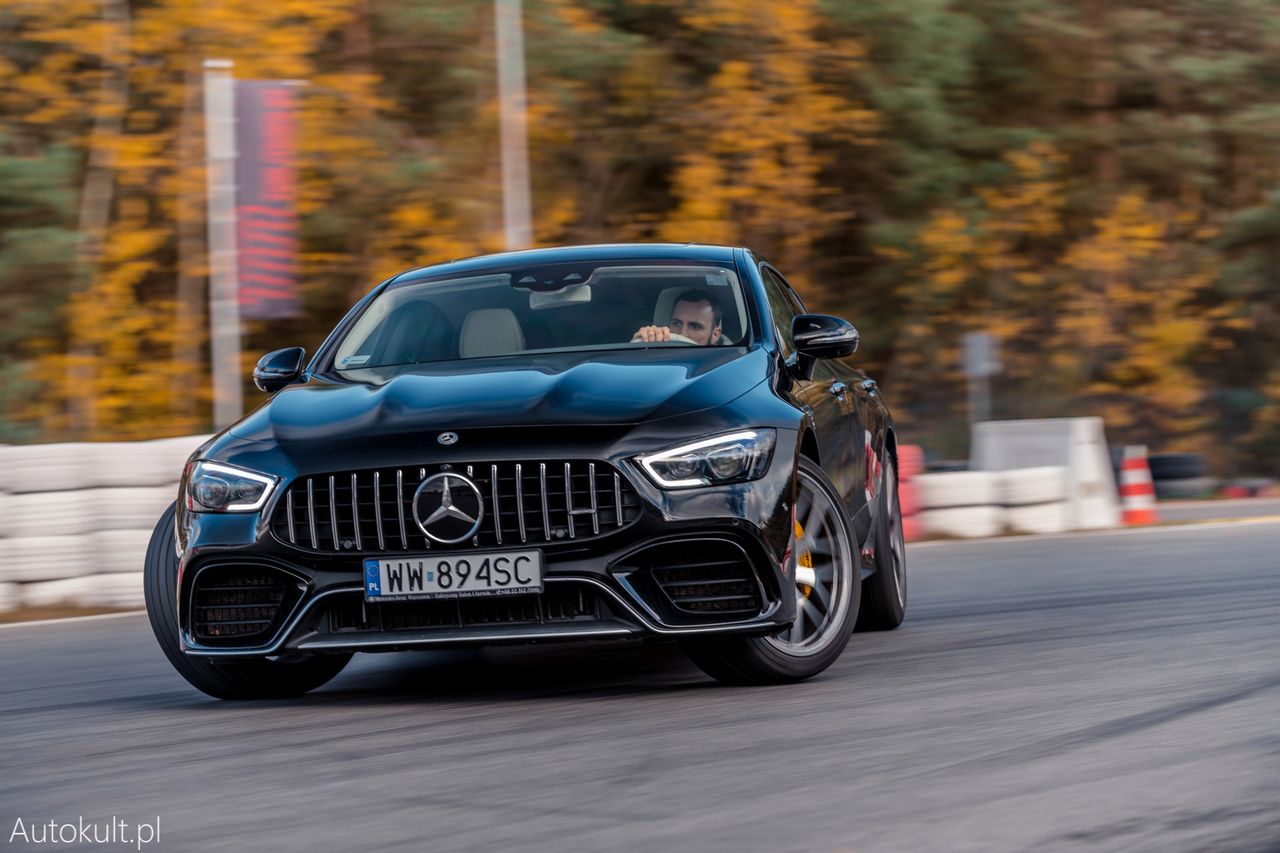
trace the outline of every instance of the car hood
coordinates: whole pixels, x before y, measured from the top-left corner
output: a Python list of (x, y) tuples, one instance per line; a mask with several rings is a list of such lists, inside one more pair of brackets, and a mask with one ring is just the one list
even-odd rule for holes
[(660, 348), (605, 353), (584, 359), (582, 352), (424, 364), (344, 371), (340, 376), (313, 377), (310, 381), (284, 389), (229, 430), (237, 438), (268, 442), (370, 442), (426, 432), (493, 427), (624, 425), (683, 415), (722, 405), (744, 393), (767, 376), (771, 362), (762, 348)]

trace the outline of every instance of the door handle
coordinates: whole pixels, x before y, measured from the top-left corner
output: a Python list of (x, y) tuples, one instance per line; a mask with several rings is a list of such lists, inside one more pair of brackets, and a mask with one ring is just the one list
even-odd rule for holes
[(876, 380), (872, 379), (865, 379), (860, 384), (861, 389), (869, 394), (874, 394), (878, 387)]
[(843, 382), (835, 381), (829, 386), (829, 392), (834, 396), (842, 399), (847, 387)]

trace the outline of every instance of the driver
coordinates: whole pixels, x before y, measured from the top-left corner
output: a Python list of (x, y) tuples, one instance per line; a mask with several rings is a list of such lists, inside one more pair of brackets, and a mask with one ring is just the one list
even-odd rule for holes
[(670, 341), (672, 334), (681, 335), (699, 345), (706, 346), (718, 341), (721, 335), (722, 305), (715, 296), (705, 290), (691, 289), (680, 294), (673, 305), (671, 317), (668, 326), (651, 325), (642, 327), (635, 333), (632, 340), (648, 342)]

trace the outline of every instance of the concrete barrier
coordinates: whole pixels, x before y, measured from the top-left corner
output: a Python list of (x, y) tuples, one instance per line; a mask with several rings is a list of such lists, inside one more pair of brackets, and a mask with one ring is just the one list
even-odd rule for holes
[[(142, 604), (142, 565), (149, 537), (159, 515), (177, 496), (177, 484), (187, 457), (207, 439), (207, 435), (136, 443), (38, 445), (26, 447), (0, 447), (0, 609), (67, 603), (86, 606), (136, 607)], [(1071, 528), (1071, 473), (1062, 466), (924, 474), (919, 447), (900, 447), (900, 495), (907, 537), (984, 537), (1007, 532), (1048, 533)]]
[(974, 425), (970, 469), (981, 471), (1004, 471), (1053, 465), (1061, 467), (1066, 473), (1067, 527), (1074, 529), (1108, 528), (1117, 526), (1120, 521), (1119, 504), (1102, 419), (1095, 417), (1077, 418), (981, 422)]
[(921, 509), (920, 517), (924, 535), (960, 538), (994, 536), (1002, 531), (1003, 513), (997, 498), (997, 478), (992, 472), (966, 471), (923, 474), (915, 479)]
[(177, 498), (177, 485), (188, 457), (209, 438), (205, 435), (136, 442), (0, 446), (0, 611), (35, 606), (140, 607), (142, 603), (142, 564), (152, 529), (165, 508)]
[(1054, 533), (1069, 529), (1069, 475), (1061, 466), (1043, 466), (1032, 468), (997, 471), (970, 471), (923, 474), (913, 479), (921, 509), (919, 516), (923, 536), (962, 538), (994, 536), (1007, 532), (1020, 533)]

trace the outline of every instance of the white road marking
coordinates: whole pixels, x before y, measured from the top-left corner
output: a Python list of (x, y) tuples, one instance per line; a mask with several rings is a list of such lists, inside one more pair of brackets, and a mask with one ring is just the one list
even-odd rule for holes
[(908, 548), (913, 549), (986, 543), (1044, 541), (1071, 539), (1094, 536), (1116, 536), (1172, 533), (1226, 527), (1265, 524), (1280, 524), (1280, 515), (1274, 515), (1178, 524), (1158, 525), (1128, 528), (1124, 527), (1095, 530), (1085, 530), (1051, 534), (1013, 535), (967, 539), (951, 539), (908, 542)]
[(65, 625), (73, 623), (112, 619), (143, 614), (147, 612), (143, 609), (82, 616), (13, 622), (0, 624), (0, 630), (25, 627), (52, 625)]

